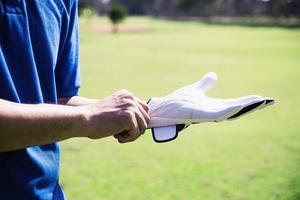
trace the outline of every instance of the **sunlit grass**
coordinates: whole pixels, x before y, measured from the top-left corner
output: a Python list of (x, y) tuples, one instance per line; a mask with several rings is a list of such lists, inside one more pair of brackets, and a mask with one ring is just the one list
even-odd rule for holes
[(195, 22), (173, 22), (143, 18), (132, 18), (127, 20), (126, 24), (142, 24), (148, 27), (149, 31), (142, 33), (123, 33), (115, 34), (91, 32), (91, 24), (108, 23), (106, 19), (94, 18), (88, 21), (80, 19), (81, 35), (81, 60), (82, 82), (81, 95), (96, 98), (101, 98), (119, 89), (126, 88), (145, 100), (153, 96), (161, 96), (179, 87), (197, 80), (208, 71), (215, 71), (219, 76), (219, 84), (208, 94), (220, 97), (236, 97), (241, 95), (258, 94), (274, 97), (277, 101), (275, 105), (235, 121), (216, 124), (209, 123), (196, 125), (182, 132), (177, 140), (166, 144), (157, 144), (153, 142), (149, 131), (137, 141), (131, 144), (120, 145), (111, 138), (95, 141), (84, 139), (72, 139), (62, 143), (62, 157), (61, 182), (69, 199), (109, 200), (118, 199), (159, 199), (228, 199), (232, 200), (277, 199), (295, 200), (300, 199), (300, 124), (300, 99), (300, 29), (254, 28), (236, 26), (227, 26), (207, 25)]

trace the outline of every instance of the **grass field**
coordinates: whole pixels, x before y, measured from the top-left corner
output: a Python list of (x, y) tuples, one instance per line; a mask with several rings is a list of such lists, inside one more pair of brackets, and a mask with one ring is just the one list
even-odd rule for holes
[(113, 34), (92, 32), (90, 29), (91, 23), (107, 23), (104, 19), (80, 20), (81, 38), (81, 61), (82, 83), (81, 95), (96, 98), (101, 98), (125, 87), (146, 101), (151, 96), (161, 96), (179, 87), (197, 80), (208, 71), (215, 71), (219, 76), (219, 83), (209, 94), (216, 97), (235, 97), (251, 94), (259, 94), (273, 97), (277, 101), (275, 105), (244, 117), (236, 121), (217, 123), (207, 123), (194, 126), (185, 130), (176, 141), (163, 144), (155, 144), (149, 131), (134, 143), (121, 145), (111, 138), (95, 141), (87, 139), (72, 139), (62, 143), (61, 182), (68, 198), (72, 200), (138, 200), (142, 199), (157, 200), (224, 200), (300, 200), (300, 33), (300, 29), (262, 28), (254, 28), (235, 26), (207, 25), (195, 22), (174, 22), (142, 18), (130, 18), (125, 23), (132, 24), (142, 24), (149, 27), (150, 31), (142, 33), (127, 33)]

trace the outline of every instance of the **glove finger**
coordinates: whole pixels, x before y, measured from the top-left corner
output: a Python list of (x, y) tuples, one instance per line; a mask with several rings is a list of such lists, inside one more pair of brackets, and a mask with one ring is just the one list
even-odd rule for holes
[(226, 99), (221, 99), (225, 104), (230, 105), (243, 105), (244, 107), (246, 106), (254, 103), (257, 102), (264, 100), (264, 98), (260, 96), (256, 95), (249, 95), (247, 96), (243, 96), (238, 98)]
[(242, 106), (233, 106), (235, 107), (230, 107), (226, 109), (219, 113), (219, 117), (215, 120), (213, 121), (218, 122), (219, 122), (223, 121), (227, 119), (231, 116), (236, 114), (236, 113), (240, 112), (240, 111), (242, 108)]
[(206, 92), (210, 89), (216, 84), (217, 80), (217, 76), (215, 73), (211, 72), (210, 72), (205, 75), (198, 81), (192, 84), (182, 87), (178, 89), (169, 95), (178, 94), (179, 94), (187, 96), (193, 96), (201, 94), (201, 95)]
[(230, 120), (237, 119), (237, 118), (254, 111), (258, 109), (259, 109), (259, 107), (263, 106), (266, 102), (264, 99), (263, 101), (257, 102), (246, 106), (237, 113), (228, 118), (228, 120)]
[(262, 109), (266, 107), (274, 104), (275, 102), (275, 100), (271, 98), (267, 97), (268, 98), (265, 98), (266, 103), (262, 106), (258, 109)]
[(192, 118), (193, 122), (192, 123), (206, 122), (213, 121), (218, 122), (228, 118), (229, 117), (239, 112), (243, 107), (238, 105), (239, 106), (231, 106), (220, 109), (208, 110), (203, 110), (203, 108), (196, 109), (193, 111)]
[(210, 72), (208, 73), (201, 78), (200, 80), (193, 84), (193, 88), (194, 87), (199, 90), (204, 92), (204, 93), (211, 89), (217, 82), (218, 79), (216, 73), (212, 72)]
[[(254, 98), (252, 100), (248, 98), (249, 101), (248, 102), (244, 100), (244, 107), (240, 112), (235, 115), (237, 116), (232, 116), (228, 119), (231, 120), (236, 119), (246, 114), (248, 114), (255, 111), (256, 110), (265, 108), (267, 106), (274, 104), (274, 99), (268, 97), (266, 98), (260, 97), (260, 98), (264, 99), (262, 100), (257, 102), (253, 101), (256, 99)], [(259, 98), (259, 96), (258, 95), (257, 98), (258, 100)], [(255, 96), (251, 96), (253, 97)]]

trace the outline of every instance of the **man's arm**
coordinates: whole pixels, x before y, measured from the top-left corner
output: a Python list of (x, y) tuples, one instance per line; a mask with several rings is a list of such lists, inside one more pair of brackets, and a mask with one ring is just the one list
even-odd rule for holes
[[(74, 96), (70, 97), (62, 97), (58, 98), (58, 104), (62, 105), (75, 106), (82, 106), (92, 104), (97, 102), (99, 100), (84, 97), (80, 96)], [(147, 102), (143, 101), (144, 104), (147, 104)], [(138, 101), (142, 102), (141, 100)]]
[(102, 138), (122, 133), (127, 133), (117, 140), (121, 143), (132, 141), (139, 137), (145, 130), (149, 120), (148, 111), (148, 107), (127, 91), (122, 90), (106, 98), (87, 105), (72, 106), (43, 104), (20, 104), (0, 99), (0, 152), (10, 151), (25, 148), (31, 146), (46, 144), (74, 137), (88, 137), (94, 139)]
[(36, 145), (46, 144), (74, 137), (84, 136), (82, 132), (79, 131), (86, 122), (84, 110), (66, 106), (46, 104), (38, 104), (36, 105), (15, 103), (0, 99), (0, 152), (8, 151)]
[(99, 100), (78, 96), (73, 96), (71, 97), (64, 97), (58, 98), (58, 104), (62, 105), (75, 106), (82, 106), (92, 104), (97, 102)]

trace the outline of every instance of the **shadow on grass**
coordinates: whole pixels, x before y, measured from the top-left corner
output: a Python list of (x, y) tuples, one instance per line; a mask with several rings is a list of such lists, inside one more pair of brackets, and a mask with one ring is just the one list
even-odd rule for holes
[(300, 18), (282, 18), (260, 17), (249, 17), (241, 18), (219, 17), (214, 17), (210, 18), (206, 17), (154, 17), (165, 20), (188, 22), (196, 22), (203, 23), (209, 25), (233, 26), (253, 27), (257, 27), (257, 28), (261, 27), (280, 28), (295, 29), (299, 29), (300, 27)]

